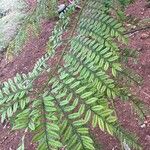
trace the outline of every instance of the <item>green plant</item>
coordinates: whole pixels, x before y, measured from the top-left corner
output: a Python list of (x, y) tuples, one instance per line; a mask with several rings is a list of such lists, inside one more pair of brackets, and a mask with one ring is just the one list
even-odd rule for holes
[(120, 5), (124, 5), (122, 6), (124, 7), (133, 2), (135, 1), (133, 0), (120, 0), (118, 1), (122, 4)]
[[(37, 61), (32, 71), (27, 74), (18, 74), (12, 79), (8, 79), (8, 81), (3, 83), (0, 92), (0, 104), (1, 122), (8, 118), (9, 119), (13, 118), (15, 120), (13, 123), (13, 130), (17, 130), (24, 129), (24, 135), (18, 149), (23, 150), (24, 148), (24, 140), (27, 132), (31, 132), (34, 134), (33, 141), (38, 143), (38, 150), (52, 150), (61, 148), (65, 148), (71, 150), (92, 150), (96, 148), (94, 142), (89, 133), (89, 124), (94, 127), (98, 126), (101, 130), (118, 137), (122, 142), (125, 141), (130, 146), (136, 149), (141, 149), (135, 137), (127, 132), (119, 125), (113, 102), (115, 98), (119, 98), (124, 101), (130, 101), (135, 105), (138, 110), (141, 110), (140, 102), (131, 95), (129, 90), (126, 85), (118, 78), (120, 74), (127, 79), (131, 76), (124, 75), (124, 67), (120, 58), (121, 54), (118, 45), (119, 42), (126, 43), (127, 39), (123, 34), (125, 30), (122, 24), (110, 15), (111, 9), (108, 4), (102, 3), (107, 1), (95, 0), (92, 1), (88, 0), (83, 2), (82, 7), (77, 20), (71, 32), (68, 31), (69, 37), (68, 41), (62, 41), (62, 34), (68, 30), (68, 24), (70, 23), (70, 17), (75, 9), (75, 3), (69, 5), (65, 12), (59, 15), (60, 18), (54, 29), (47, 45), (48, 50), (46, 54)], [(51, 67), (46, 64), (47, 60), (54, 57), (57, 48), (65, 43), (60, 59), (57, 61), (56, 65)], [(34, 82), (43, 72), (47, 72), (49, 80), (36, 91), (34, 89)], [(34, 97), (30, 95), (35, 95)]]

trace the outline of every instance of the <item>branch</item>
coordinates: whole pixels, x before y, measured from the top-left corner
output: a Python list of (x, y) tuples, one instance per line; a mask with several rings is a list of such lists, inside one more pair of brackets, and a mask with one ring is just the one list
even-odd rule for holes
[(150, 26), (145, 26), (147, 27), (137, 28), (139, 29), (134, 29), (130, 31), (124, 33), (124, 35), (136, 33), (134, 32), (138, 32), (144, 30), (150, 29)]
[[(66, 44), (66, 45), (63, 49), (61, 55), (56, 64), (53, 71), (51, 72), (50, 72), (49, 76), (49, 80), (51, 80), (51, 77), (55, 72), (58, 68), (60, 63), (63, 58), (63, 57), (65, 54), (66, 50), (68, 47), (70, 43), (70, 42), (69, 40)], [(85, 1), (81, 10), (80, 11), (78, 18), (74, 26), (73, 27), (72, 31), (69, 37), (70, 40), (72, 37), (73, 37), (76, 30), (76, 28), (79, 22), (84, 9), (85, 6), (86, 8), (86, 5), (87, 1)], [(49, 82), (47, 82), (42, 88), (41, 91), (40, 90), (38, 94), (46, 88)]]

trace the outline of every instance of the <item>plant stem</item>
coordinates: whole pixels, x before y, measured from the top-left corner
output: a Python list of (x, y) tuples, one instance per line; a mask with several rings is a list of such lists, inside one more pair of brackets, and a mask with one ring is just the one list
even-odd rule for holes
[(145, 26), (147, 27), (137, 28), (139, 29), (134, 29), (130, 31), (124, 33), (124, 35), (131, 34), (132, 34), (139, 31), (150, 29), (150, 26)]
[[(49, 76), (49, 80), (51, 80), (51, 77), (55, 72), (58, 68), (61, 61), (62, 60), (67, 48), (69, 47), (70, 41), (70, 40), (66, 43), (66, 46), (64, 48), (58, 61), (56, 64), (56, 65), (53, 71), (51, 72), (50, 72)], [(86, 6), (87, 1), (85, 1), (81, 10), (80, 9), (80, 13), (78, 19), (75, 24), (70, 35), (69, 39), (70, 39), (72, 38), (75, 32), (76, 28), (78, 24), (82, 14), (85, 6)], [(44, 90), (47, 86), (49, 82), (45, 82), (47, 83), (42, 87), (41, 91), (38, 91), (40, 92), (37, 94), (41, 93), (42, 90), (43, 92)]]

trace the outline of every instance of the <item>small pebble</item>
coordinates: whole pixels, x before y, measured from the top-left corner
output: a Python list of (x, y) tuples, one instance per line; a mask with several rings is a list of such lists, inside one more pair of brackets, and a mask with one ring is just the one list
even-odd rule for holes
[(150, 37), (150, 35), (146, 33), (142, 33), (144, 34), (141, 34), (141, 39), (146, 39)]
[(64, 4), (62, 4), (58, 6), (58, 11), (59, 13), (63, 11), (66, 7), (66, 5)]
[(145, 139), (150, 143), (150, 135), (146, 135)]
[(145, 128), (146, 126), (147, 125), (143, 124), (142, 123), (141, 128)]

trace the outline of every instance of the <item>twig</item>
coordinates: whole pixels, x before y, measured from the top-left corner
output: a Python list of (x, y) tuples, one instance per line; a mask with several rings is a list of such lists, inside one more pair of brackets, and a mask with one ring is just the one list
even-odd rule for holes
[(144, 27), (132, 30), (124, 33), (124, 35), (131, 34), (132, 34), (139, 31), (150, 29), (150, 26), (145, 26), (147, 27)]
[(147, 93), (143, 91), (142, 93), (145, 94), (149, 99), (150, 97), (150, 95)]

